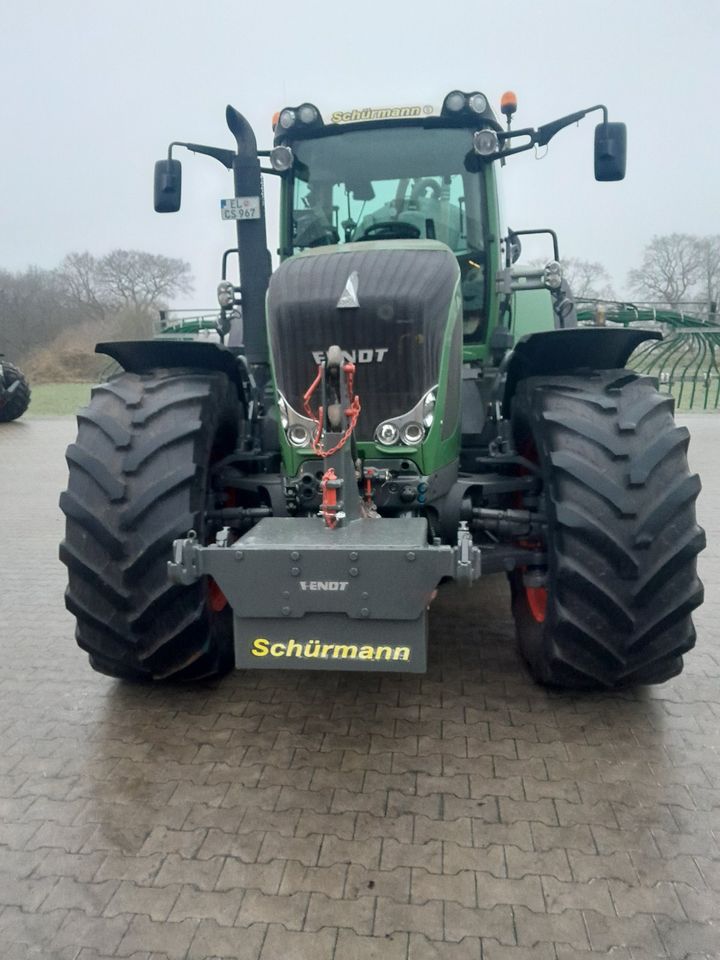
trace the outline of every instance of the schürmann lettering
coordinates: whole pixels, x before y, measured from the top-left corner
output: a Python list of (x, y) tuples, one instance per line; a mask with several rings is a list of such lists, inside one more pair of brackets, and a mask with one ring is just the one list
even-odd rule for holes
[(345, 123), (363, 121), (418, 117), (422, 116), (424, 112), (422, 106), (413, 106), (397, 107), (354, 109), (350, 111), (336, 111), (332, 113), (330, 119), (332, 123)]
[(315, 640), (304, 643), (291, 639), (286, 642), (273, 642), (265, 638), (258, 638), (253, 641), (251, 652), (254, 657), (270, 656), (274, 658), (316, 659), (387, 661), (393, 660), (410, 661), (410, 647), (400, 647), (326, 643)]

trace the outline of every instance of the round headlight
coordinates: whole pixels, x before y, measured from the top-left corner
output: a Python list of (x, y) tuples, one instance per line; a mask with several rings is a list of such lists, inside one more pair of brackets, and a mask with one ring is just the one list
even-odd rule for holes
[(284, 172), (292, 167), (294, 158), (292, 149), (286, 145), (281, 145), (274, 148), (270, 153), (270, 163), (274, 170), (280, 172)]
[(222, 281), (217, 288), (217, 298), (221, 307), (227, 307), (232, 306), (235, 300), (235, 292), (232, 283), (228, 281)]
[(381, 444), (387, 446), (392, 446), (397, 444), (400, 436), (400, 432), (396, 424), (389, 421), (380, 424), (376, 430), (375, 436), (377, 441)]
[(405, 424), (401, 430), (401, 436), (402, 442), (408, 445), (416, 445), (422, 442), (424, 438), (424, 427), (419, 423), (411, 421)]
[(469, 99), (469, 105), (472, 110), (479, 114), (483, 113), (487, 107), (487, 101), (485, 96), (480, 93), (474, 93)]
[(318, 119), (318, 111), (313, 105), (306, 103), (300, 106), (297, 111), (299, 120), (306, 125), (314, 122)]
[(279, 117), (279, 125), (286, 130), (292, 127), (296, 121), (296, 115), (294, 109), (287, 108), (282, 110)]
[(550, 289), (557, 289), (561, 286), (562, 280), (562, 269), (561, 265), (558, 261), (552, 260), (547, 263), (544, 269), (543, 281), (544, 285)]
[(304, 425), (296, 423), (289, 427), (287, 431), (287, 437), (290, 443), (296, 447), (304, 447), (309, 446), (310, 436), (308, 429)]
[(444, 107), (451, 112), (457, 112), (462, 110), (466, 105), (466, 97), (461, 91), (453, 91), (445, 97)]
[(489, 156), (497, 153), (499, 144), (497, 134), (492, 130), (487, 129), (478, 131), (473, 134), (473, 147), (475, 152), (481, 156)]

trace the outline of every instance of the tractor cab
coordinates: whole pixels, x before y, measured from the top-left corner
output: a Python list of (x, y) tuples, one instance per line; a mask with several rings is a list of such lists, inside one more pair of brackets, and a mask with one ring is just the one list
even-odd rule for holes
[(283, 172), (280, 255), (284, 259), (306, 250), (380, 241), (437, 241), (453, 252), (459, 268), (463, 306), (463, 325), (466, 342), (484, 342), (490, 306), (490, 286), (487, 281), (495, 269), (497, 232), (489, 228), (496, 218), (497, 201), (493, 168), (477, 154), (477, 136), (482, 130), (494, 134), (501, 129), (483, 94), (461, 94), (457, 91), (447, 97), (440, 115), (412, 115), (419, 107), (332, 114), (333, 122), (325, 123), (312, 103), (280, 111), (275, 126), (275, 147), (270, 156), (272, 165)]

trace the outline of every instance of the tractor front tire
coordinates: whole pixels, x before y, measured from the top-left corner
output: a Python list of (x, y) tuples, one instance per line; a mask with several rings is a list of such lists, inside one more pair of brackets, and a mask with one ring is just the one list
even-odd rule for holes
[(13, 364), (3, 360), (1, 364), (3, 385), (6, 391), (15, 384), (18, 384), (4, 403), (0, 397), (0, 422), (8, 422), (19, 418), (27, 409), (30, 403), (31, 391), (28, 381), (19, 369)]
[(68, 448), (69, 483), (59, 502), (67, 520), (65, 538), (60, 548), (60, 559), (68, 566), (67, 608), (76, 618), (76, 640), (89, 655), (92, 668), (110, 676), (129, 680), (196, 679), (224, 672), (233, 665), (232, 615), (219, 590), (206, 578), (186, 587), (171, 583), (166, 572), (174, 541), (194, 529), (202, 543), (210, 536), (205, 519), (206, 508), (221, 505), (221, 495), (211, 487), (211, 466), (234, 449), (241, 408), (236, 389), (224, 374), (200, 371), (157, 370), (144, 374), (123, 373), (94, 388), (89, 405), (78, 413), (78, 440)]
[(520, 649), (534, 678), (542, 684), (578, 689), (611, 688), (663, 682), (682, 671), (683, 655), (695, 645), (695, 633), (690, 614), (703, 600), (703, 587), (696, 574), (696, 557), (705, 544), (705, 535), (696, 522), (695, 501), (700, 490), (699, 476), (690, 473), (687, 462), (688, 430), (673, 423), (674, 400), (657, 392), (655, 381), (625, 369), (576, 376), (534, 377), (521, 382), (513, 401), (513, 426), (518, 451), (537, 464), (542, 485), (540, 508), (546, 518), (547, 569), (516, 569), (510, 576), (513, 610)]

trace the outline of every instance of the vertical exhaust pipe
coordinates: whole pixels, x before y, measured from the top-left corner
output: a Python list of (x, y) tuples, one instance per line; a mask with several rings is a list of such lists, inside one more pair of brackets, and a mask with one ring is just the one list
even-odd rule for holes
[[(226, 109), (226, 121), (237, 142), (237, 152), (233, 160), (234, 189), (236, 197), (259, 197), (260, 218), (256, 219), (236, 220), (239, 256), (243, 339), (246, 355), (249, 363), (254, 366), (269, 366), (269, 352), (265, 313), (265, 298), (271, 274), (271, 259), (267, 246), (266, 225), (262, 178), (255, 134), (245, 117), (229, 104)], [(233, 338), (232, 329), (229, 338), (229, 345), (239, 345)]]

